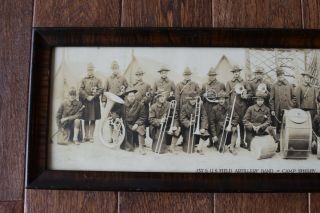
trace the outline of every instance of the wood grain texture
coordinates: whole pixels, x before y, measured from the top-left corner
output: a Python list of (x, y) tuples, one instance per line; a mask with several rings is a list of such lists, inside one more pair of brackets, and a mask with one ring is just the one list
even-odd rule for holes
[(302, 28), (301, 5), (301, 0), (267, 0), (263, 1), (259, 0), (212, 0), (212, 4), (213, 24), (214, 27), (233, 27), (240, 28), (244, 27), (249, 28)]
[(139, 0), (135, 1), (127, 0), (123, 0), (122, 7), (122, 13), (121, 26), (124, 27), (208, 27), (212, 26), (211, 4), (211, 0), (201, 0), (197, 1), (193, 0), (184, 0), (180, 1), (166, 0)]
[(61, 213), (79, 212), (83, 213), (88, 212), (101, 213), (110, 212), (117, 212), (117, 192), (100, 192), (90, 191), (92, 192), (84, 191), (69, 191), (47, 190), (27, 190), (26, 195), (25, 211), (29, 213), (35, 213), (39, 212), (54, 213), (58, 212)]
[(277, 212), (282, 213), (293, 212), (308, 212), (308, 197), (307, 193), (302, 194), (294, 193), (283, 193), (279, 194), (271, 193), (255, 193), (247, 194), (245, 193), (233, 194), (227, 193), (229, 194), (215, 194), (215, 213), (231, 212), (235, 213), (240, 212)]
[(36, 27), (110, 27), (119, 26), (120, 20), (120, 10), (121, 0), (107, 0), (109, 1), (99, 0), (82, 1), (72, 0), (35, 0), (34, 3), (35, 4), (33, 26)]
[(31, 35), (32, 16), (33, 0), (20, 1), (16, 0), (6, 0), (1, 2), (0, 11), (0, 39), (1, 43), (0, 54), (0, 141), (0, 201), (19, 200), (23, 200), (24, 155), (25, 151), (26, 130), (27, 100), (29, 66)]
[(0, 213), (18, 213), (23, 212), (23, 201), (15, 201), (1, 202), (0, 200)]
[(182, 212), (213, 212), (213, 194), (207, 193), (155, 193), (133, 192), (120, 192), (119, 199), (119, 212)]
[(302, 6), (303, 10), (303, 16), (304, 24), (304, 28), (309, 29), (320, 29), (320, 0), (302, 0), (303, 4)]

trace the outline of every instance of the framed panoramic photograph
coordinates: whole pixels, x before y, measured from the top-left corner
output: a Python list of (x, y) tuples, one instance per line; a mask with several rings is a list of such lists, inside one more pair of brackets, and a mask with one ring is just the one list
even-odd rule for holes
[(307, 31), (291, 30), (188, 29), (164, 28), (137, 29), (89, 28), (75, 29), (35, 28), (33, 34), (32, 62), (30, 71), (29, 112), (26, 175), (27, 188), (97, 190), (187, 191), (319, 191), (320, 164), (320, 115), (319, 111), (320, 97), (320, 32), (312, 30)]

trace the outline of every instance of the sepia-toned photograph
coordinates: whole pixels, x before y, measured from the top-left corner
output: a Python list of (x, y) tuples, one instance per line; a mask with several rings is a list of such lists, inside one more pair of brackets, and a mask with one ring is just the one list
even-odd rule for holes
[(320, 114), (319, 110), (320, 96), (320, 50), (312, 49), (219, 48), (159, 47), (55, 47), (52, 59), (48, 161), (48, 168), (55, 170), (104, 171), (202, 173), (320, 173)]

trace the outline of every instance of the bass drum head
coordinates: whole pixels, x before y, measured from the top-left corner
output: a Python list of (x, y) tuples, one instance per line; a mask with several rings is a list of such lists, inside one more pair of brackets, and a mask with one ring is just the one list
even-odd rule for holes
[(312, 137), (312, 125), (310, 113), (304, 111), (300, 109), (293, 109), (289, 110), (285, 110), (283, 117), (281, 128), (280, 137), (280, 146), (281, 154), (283, 158), (291, 158), (296, 159), (303, 158), (307, 158), (309, 154)]

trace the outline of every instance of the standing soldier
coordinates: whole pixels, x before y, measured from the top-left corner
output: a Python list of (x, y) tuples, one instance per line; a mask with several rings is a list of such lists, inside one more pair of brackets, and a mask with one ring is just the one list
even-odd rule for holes
[[(134, 84), (133, 83), (133, 88), (137, 90), (137, 92), (135, 95), (135, 97), (137, 101), (142, 103), (145, 107), (145, 111), (146, 115), (149, 115), (149, 103), (151, 102), (152, 96), (152, 91), (151, 86), (143, 81), (143, 76), (145, 72), (139, 67), (136, 73), (135, 74), (136, 76), (136, 80)], [(146, 122), (146, 126), (148, 126), (148, 119)]]
[[(209, 121), (213, 111), (212, 113), (213, 106), (217, 105), (216, 104), (215, 102), (211, 102), (209, 101), (213, 101), (220, 91), (225, 91), (225, 85), (217, 80), (217, 72), (211, 67), (208, 73), (208, 81), (203, 84), (202, 87), (201, 92), (201, 96), (203, 100), (204, 107)], [(213, 137), (209, 137), (209, 143), (207, 147), (212, 147), (214, 144), (212, 138)], [(209, 128), (209, 134), (212, 136), (211, 128)], [(216, 148), (217, 147), (217, 143), (215, 143)]]
[[(219, 148), (223, 150), (225, 149), (222, 145), (227, 145), (230, 152), (235, 155), (237, 154), (235, 150), (236, 138), (237, 140), (236, 134), (237, 134), (236, 130), (238, 123), (239, 117), (236, 112), (235, 110), (233, 113), (231, 123), (231, 131), (229, 132), (228, 133), (226, 128), (228, 125), (229, 120), (225, 118), (228, 116), (230, 120), (231, 113), (231, 109), (232, 110), (226, 101), (228, 97), (225, 91), (222, 90), (217, 94), (218, 104), (214, 105), (212, 110), (211, 111), (212, 113), (209, 120), (209, 127), (214, 143), (220, 144), (216, 146), (219, 152)], [(226, 136), (221, 135), (224, 133)], [(221, 140), (226, 140), (225, 142)], [(220, 146), (221, 143), (221, 147)]]
[(199, 94), (200, 93), (200, 89), (198, 84), (195, 82), (191, 80), (192, 73), (189, 67), (186, 67), (183, 73), (183, 77), (184, 79), (183, 81), (178, 83), (175, 90), (175, 96), (177, 103), (177, 109), (179, 113), (179, 111), (181, 106), (182, 106), (188, 102), (186, 99), (186, 96), (190, 94), (193, 91), (197, 93), (195, 94)]
[(264, 103), (264, 99), (268, 96), (262, 91), (258, 90), (256, 93), (256, 104), (253, 104), (255, 105), (249, 107), (244, 117), (244, 121), (246, 129), (246, 141), (248, 150), (251, 151), (251, 142), (253, 138), (253, 137), (257, 136), (266, 135), (271, 135), (275, 141), (275, 142), (279, 143), (276, 137), (276, 133), (271, 125), (271, 117), (270, 110)]
[[(174, 110), (172, 109), (170, 104), (166, 99), (166, 93), (168, 92), (162, 91), (158, 91), (155, 96), (156, 101), (150, 108), (149, 117), (150, 129), (150, 133), (152, 140), (152, 149), (154, 152), (161, 153), (165, 153), (167, 149), (168, 140), (169, 141), (171, 141), (172, 136), (168, 134), (168, 131), (170, 127), (172, 119), (173, 119), (175, 120), (172, 122), (177, 123), (176, 119), (176, 115), (174, 119), (170, 113), (169, 117), (168, 117), (169, 109)], [(160, 135), (160, 131), (163, 136), (158, 136)], [(166, 122), (166, 118), (168, 118), (167, 121)], [(174, 126), (173, 128), (178, 128)]]
[[(270, 99), (268, 98), (270, 94), (271, 88), (271, 84), (265, 79), (264, 78), (264, 69), (261, 67), (257, 67), (254, 73), (255, 75), (253, 79), (251, 80), (250, 80), (252, 92), (252, 94), (256, 94), (258, 87), (264, 87), (266, 95), (267, 95), (266, 100)], [(270, 104), (268, 103), (264, 103), (268, 106)], [(253, 102), (252, 104), (254, 104)]]
[(87, 77), (83, 78), (81, 82), (79, 93), (79, 98), (82, 103), (85, 107), (83, 111), (82, 119), (84, 120), (85, 137), (84, 138), (85, 141), (89, 141), (93, 143), (94, 141), (93, 137), (95, 128), (95, 121), (101, 119), (100, 99), (99, 98), (103, 91), (102, 87), (102, 83), (99, 79), (94, 76), (94, 66), (90, 63), (87, 67)]
[[(112, 72), (111, 76), (106, 79), (105, 86), (104, 88), (105, 92), (110, 92), (114, 94), (119, 96), (123, 93), (124, 93), (126, 89), (128, 86), (127, 79), (126, 81), (125, 77), (120, 74), (119, 66), (117, 62), (118, 61), (113, 61), (111, 65), (111, 68)], [(104, 104), (105, 105), (107, 101), (107, 98), (104, 96), (102, 96), (102, 101)]]
[[(183, 151), (189, 153), (193, 153), (193, 150), (196, 144), (198, 144), (198, 148), (197, 150), (200, 154), (204, 154), (202, 148), (204, 142), (208, 137), (208, 122), (206, 113), (202, 104), (200, 104), (201, 100), (197, 93), (193, 91), (186, 97), (188, 101), (185, 105), (181, 106), (180, 115), (180, 121), (182, 128), (182, 133), (183, 141), (182, 143), (183, 147)], [(197, 127), (197, 125), (201, 125), (199, 127), (200, 130), (199, 135), (194, 133)]]
[(80, 129), (80, 120), (84, 107), (81, 102), (77, 100), (76, 92), (76, 88), (71, 88), (69, 92), (69, 99), (60, 106), (57, 113), (56, 118), (57, 123), (59, 131), (61, 134), (61, 140), (60, 137), (58, 143), (61, 144), (66, 145), (69, 141), (73, 141), (76, 145), (79, 145), (80, 137), (79, 131)]
[[(237, 114), (239, 116), (240, 142), (240, 147), (245, 148), (246, 148), (246, 146), (244, 142), (244, 131), (245, 131), (243, 122), (243, 118), (245, 114), (249, 104), (248, 102), (249, 102), (248, 98), (252, 96), (251, 86), (250, 86), (248, 82), (244, 81), (240, 76), (240, 71), (243, 70), (238, 67), (239, 66), (234, 66), (231, 71), (233, 74), (233, 78), (232, 80), (227, 82), (226, 87), (226, 91), (229, 98), (229, 104), (231, 107), (236, 96), (236, 100), (234, 110)], [(237, 93), (241, 92), (241, 94)], [(236, 91), (239, 90), (241, 91)]]
[(317, 102), (318, 90), (315, 86), (311, 84), (311, 80), (313, 77), (311, 74), (307, 73), (302, 73), (303, 78), (304, 82), (296, 88), (296, 93), (297, 107), (302, 109), (306, 111), (310, 111), (310, 112), (312, 119), (313, 119), (317, 109)]
[(283, 69), (279, 68), (277, 68), (276, 73), (277, 77), (277, 81), (273, 84), (271, 88), (270, 99), (270, 103), (271, 115), (274, 116), (277, 121), (277, 132), (279, 133), (280, 131), (282, 118), (283, 114), (283, 110), (288, 110), (294, 107), (295, 106), (296, 98), (294, 93), (294, 89), (292, 84), (291, 86), (288, 81), (285, 78)]
[(128, 151), (134, 151), (138, 142), (139, 149), (139, 153), (144, 155), (145, 153), (144, 147), (146, 131), (145, 124), (147, 117), (145, 113), (145, 109), (144, 105), (140, 102), (136, 100), (135, 95), (137, 91), (136, 89), (127, 88), (126, 92), (121, 97), (126, 97), (125, 100), (125, 104), (124, 104), (121, 117), (123, 118), (124, 124), (126, 128), (126, 134), (124, 143), (119, 147)]
[(166, 96), (173, 97), (174, 95), (175, 90), (175, 86), (174, 82), (168, 79), (168, 73), (170, 70), (166, 68), (162, 67), (158, 72), (159, 72), (161, 76), (160, 79), (155, 82), (153, 87), (153, 91), (163, 90), (168, 92), (168, 95)]

